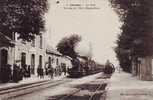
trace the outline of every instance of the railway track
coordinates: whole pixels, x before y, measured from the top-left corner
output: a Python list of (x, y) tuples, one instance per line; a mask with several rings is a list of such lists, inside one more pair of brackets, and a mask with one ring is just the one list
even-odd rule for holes
[[(101, 97), (106, 98), (104, 97), (106, 92), (105, 88), (107, 85), (107, 81), (106, 83), (107, 78), (101, 77), (97, 77), (97, 81), (94, 81), (96, 80), (90, 82), (81, 84), (74, 86), (70, 87), (75, 89), (71, 90), (73, 91), (69, 91), (69, 93), (66, 93), (59, 95), (52, 96), (46, 100), (99, 100)], [(104, 79), (103, 83), (98, 83), (96, 82), (100, 79)], [(101, 99), (104, 100), (106, 99)]]
[(40, 83), (36, 83), (25, 86), (18, 87), (4, 90), (2, 91), (0, 91), (0, 99), (3, 100), (9, 100), (10, 99), (19, 97), (25, 95), (35, 92), (40, 91), (43, 89), (47, 88), (51, 88), (61, 84), (63, 84), (67, 82), (71, 82), (73, 80), (69, 80), (65, 79), (67, 80), (62, 80), (52, 81), (48, 81)]
[[(106, 92), (105, 89), (105, 88), (107, 84), (106, 83), (104, 84), (100, 84), (99, 86), (91, 96), (90, 96), (89, 100), (99, 100), (100, 97)], [(100, 91), (100, 92), (99, 93), (99, 91)]]
[[(99, 99), (105, 92), (105, 88), (107, 84), (107, 79), (105, 79), (100, 75), (102, 74), (98, 74), (94, 76), (88, 76), (86, 79), (86, 77), (78, 79), (74, 79), (68, 78), (56, 81), (52, 81), (44, 82), (37, 84), (30, 85), (21, 87), (20, 88), (16, 87), (15, 90), (10, 90), (10, 88), (8, 92), (6, 89), (4, 94), (10, 95), (8, 96), (10, 97), (0, 100), (28, 100), (28, 99), (32, 100), (34, 99), (28, 98), (32, 96), (34, 98), (35, 98), (34, 100), (38, 99), (39, 100), (99, 100)], [(3, 94), (1, 90), (0, 93), (2, 93)], [(39, 97), (42, 96), (42, 98)], [(101, 99), (104, 100), (106, 99)], [(57, 88), (58, 90), (56, 90)], [(55, 92), (57, 91), (57, 93)]]
[[(56, 100), (100, 100), (98, 98), (102, 97), (101, 96), (101, 94), (102, 96), (105, 91), (106, 84), (98, 84), (94, 86), (90, 85), (92, 86), (84, 84), (81, 86), (85, 86), (84, 87), (77, 90), (73, 92), (72, 93), (62, 97), (59, 99), (59, 98)], [(83, 90), (90, 90), (88, 91), (92, 92), (87, 95), (82, 96), (78, 97), (76, 95)]]

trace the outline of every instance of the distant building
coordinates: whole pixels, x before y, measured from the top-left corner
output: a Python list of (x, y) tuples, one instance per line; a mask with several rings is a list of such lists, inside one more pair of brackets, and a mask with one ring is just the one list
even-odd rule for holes
[(61, 54), (55, 49), (51, 46), (49, 45), (47, 45), (46, 50), (46, 62), (47, 64), (51, 64), (53, 68), (57, 68), (55, 67), (60, 65), (60, 60)]
[(67, 56), (63, 56), (62, 54), (61, 59), (61, 64), (65, 64), (67, 68), (72, 68), (72, 64), (71, 61), (73, 59)]
[(63, 66), (63, 65), (67, 67), (71, 67), (72, 66), (71, 63), (70, 58), (66, 56), (64, 56), (51, 46), (47, 45), (46, 52), (46, 63), (51, 64), (53, 68), (56, 68), (58, 66)]

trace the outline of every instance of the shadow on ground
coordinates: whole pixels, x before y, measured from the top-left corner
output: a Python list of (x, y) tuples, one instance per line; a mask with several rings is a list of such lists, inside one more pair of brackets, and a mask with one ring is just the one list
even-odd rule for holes
[[(88, 90), (89, 92), (95, 92), (96, 89), (98, 89), (98, 90), (105, 90), (105, 88), (108, 85), (105, 83), (100, 86), (100, 84), (82, 84), (82, 85), (79, 85), (74, 87), (75, 88), (79, 89), (79, 90)], [(100, 87), (99, 86), (100, 86)]]

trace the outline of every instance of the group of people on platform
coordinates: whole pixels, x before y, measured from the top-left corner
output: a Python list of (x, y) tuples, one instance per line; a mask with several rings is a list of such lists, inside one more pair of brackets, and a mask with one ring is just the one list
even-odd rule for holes
[(25, 64), (20, 67), (19, 65), (15, 64), (14, 63), (13, 67), (12, 80), (15, 82), (17, 82), (23, 79), (23, 78), (27, 78), (31, 77), (31, 73), (32, 75), (31, 71), (31, 67), (32, 66), (28, 65)]
[(47, 65), (46, 63), (44, 68), (43, 68), (40, 66), (38, 66), (37, 70), (37, 74), (39, 78), (44, 78), (44, 75), (48, 75), (51, 79), (55, 76), (61, 76), (62, 74), (63, 72), (65, 76), (67, 72), (67, 69), (65, 65), (61, 66), (63, 65), (59, 66), (61, 65), (56, 65), (58, 66), (54, 67), (50, 64)]
[(30, 66), (24, 65), (21, 67), (16, 64), (15, 65), (14, 63), (12, 68), (11, 65), (7, 64), (3, 66), (2, 65), (0, 72), (0, 82), (4, 82), (5, 83), (10, 81), (17, 82), (23, 79), (24, 76), (26, 78), (31, 76), (31, 71)]
[[(1, 68), (0, 75), (0, 82), (4, 82), (5, 83), (11, 81), (15, 82), (19, 82), (19, 81), (24, 79), (22, 78), (27, 78), (31, 77), (32, 74), (34, 74), (34, 69), (31, 69), (33, 68), (29, 65), (24, 64), (24, 65), (21, 66), (16, 64), (13, 64), (13, 68), (12, 69), (11, 65), (7, 65)], [(59, 65), (54, 68), (53, 67), (52, 65), (45, 66), (43, 69), (43, 67), (39, 65), (37, 68), (37, 76), (40, 78), (44, 78), (45, 75), (48, 75), (51, 79), (55, 76), (61, 76), (62, 74), (63, 72), (65, 76), (67, 72), (67, 70), (66, 66)]]
[[(7, 82), (11, 80), (15, 81), (13, 82), (18, 82), (24, 78), (32, 77), (31, 76), (31, 74), (34, 74), (34, 69), (31, 68), (34, 68), (29, 65), (24, 64), (20, 67), (19, 65), (15, 64), (13, 64), (13, 70), (11, 66), (12, 65), (7, 65), (1, 68), (0, 75), (0, 82)], [(39, 65), (37, 68), (37, 76), (40, 78), (44, 78), (45, 74), (46, 75), (50, 77), (50, 79), (54, 78), (54, 76), (61, 76), (63, 72), (65, 76), (68, 70), (65, 64), (58, 65), (53, 67), (51, 64), (45, 64), (45, 66), (43, 67)], [(108, 59), (105, 65), (104, 72), (104, 73), (109, 74), (113, 73), (115, 70), (115, 68), (113, 64), (109, 62), (109, 61)]]

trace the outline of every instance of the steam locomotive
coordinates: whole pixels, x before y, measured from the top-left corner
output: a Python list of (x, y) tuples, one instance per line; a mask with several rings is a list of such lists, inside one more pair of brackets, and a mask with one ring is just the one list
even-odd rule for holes
[(72, 66), (72, 68), (68, 68), (68, 71), (69, 77), (76, 78), (84, 76), (93, 74), (98, 73), (103, 71), (104, 66), (96, 63), (94, 60), (91, 60), (80, 57), (80, 58), (73, 59), (71, 60)]

